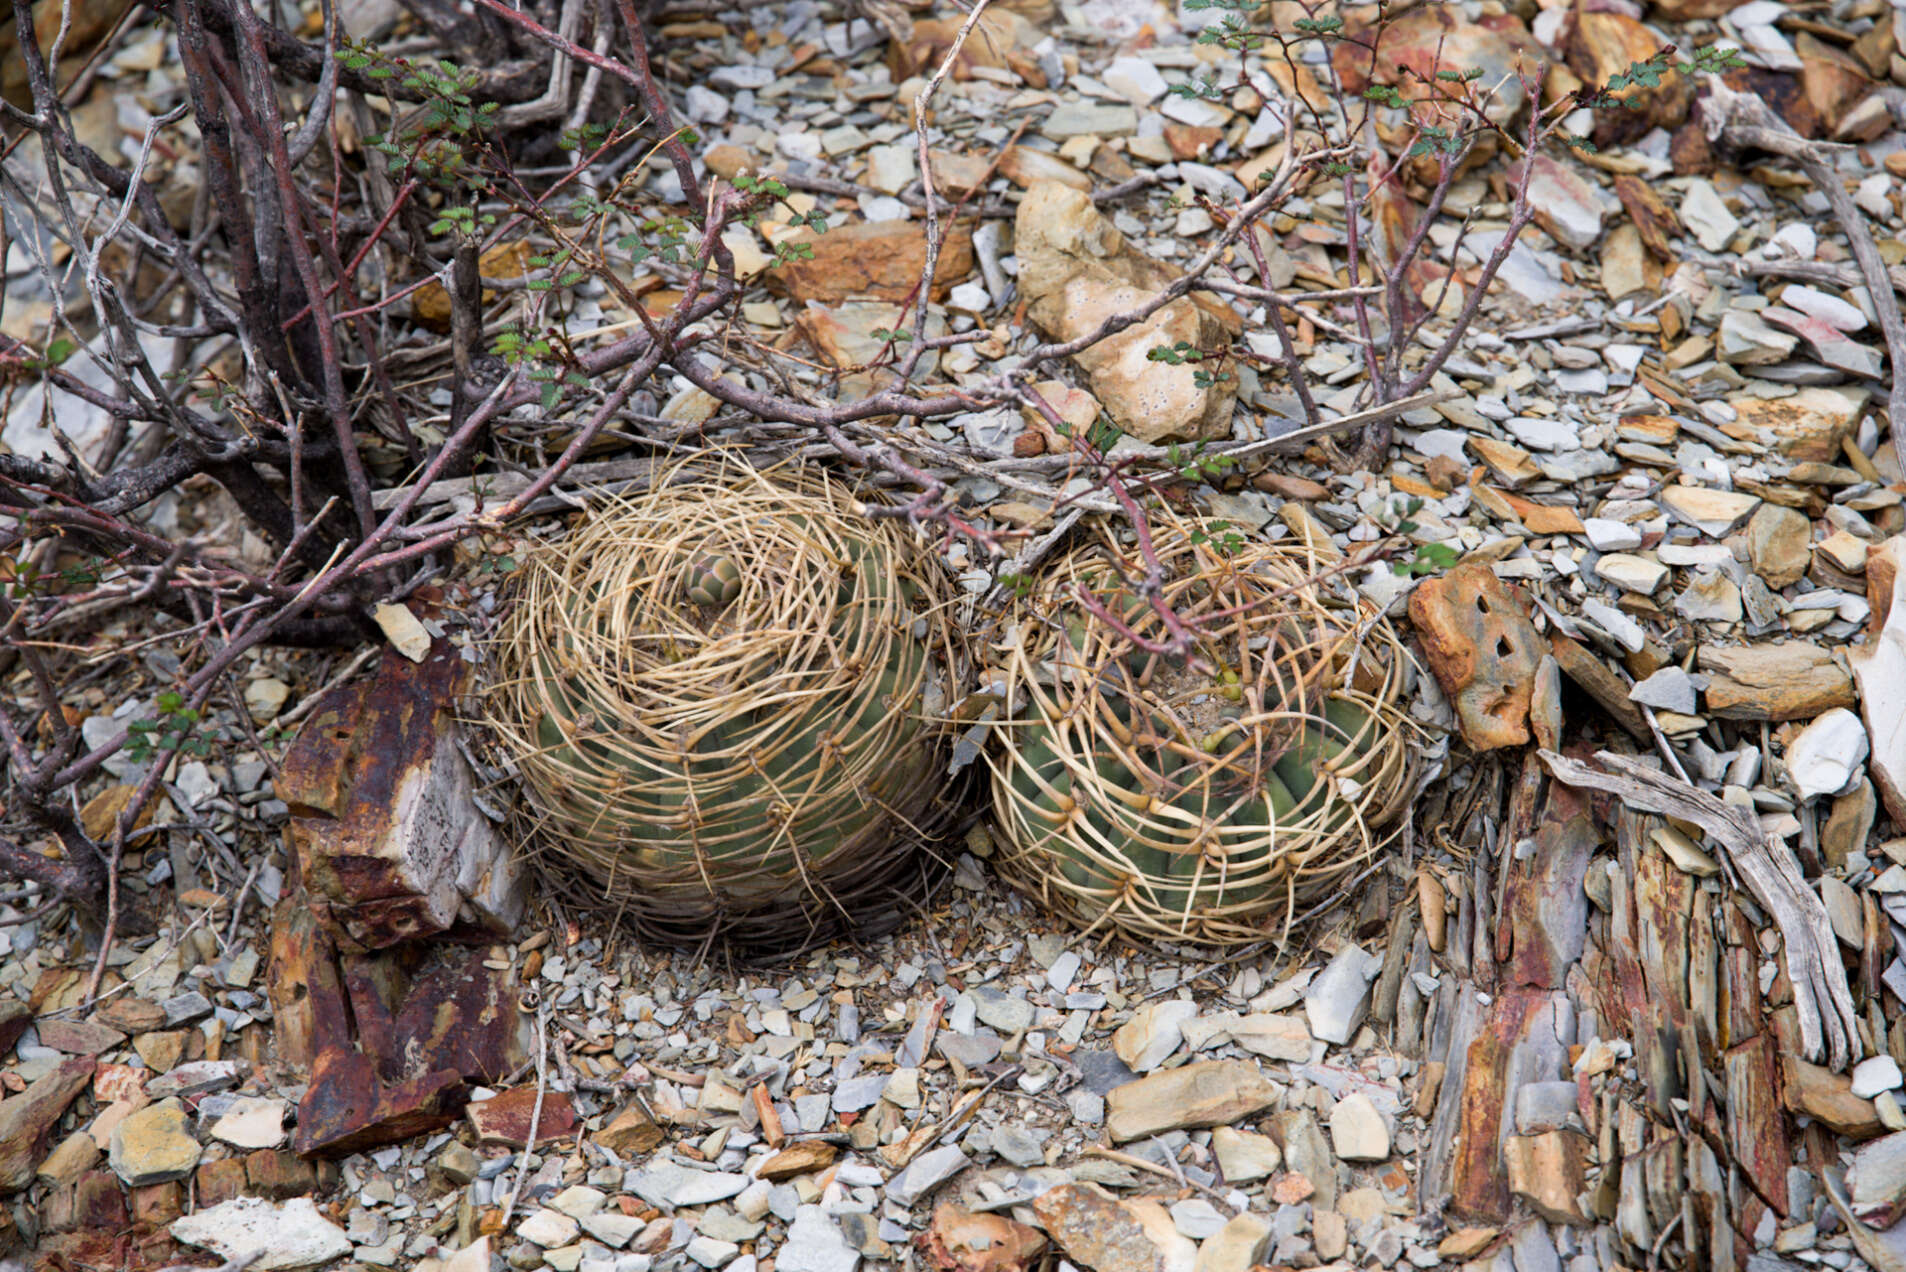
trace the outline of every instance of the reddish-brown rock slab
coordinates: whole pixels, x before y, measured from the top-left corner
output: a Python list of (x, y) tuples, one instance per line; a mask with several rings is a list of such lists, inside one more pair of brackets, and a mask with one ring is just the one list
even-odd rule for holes
[(225, 1158), (214, 1161), (201, 1163), (195, 1172), (194, 1187), (194, 1203), (200, 1207), (215, 1205), (243, 1194), (247, 1186), (247, 1173), (243, 1159)]
[(1731, 1049), (1725, 1057), (1727, 1135), (1735, 1158), (1749, 1177), (1756, 1192), (1785, 1218), (1789, 1211), (1788, 1170), (1792, 1164), (1792, 1150), (1780, 1104), (1777, 1054), (1773, 1035), (1762, 1032)]
[(129, 1216), (124, 1192), (118, 1180), (110, 1171), (97, 1170), (88, 1172), (71, 1183), (52, 1189), (41, 1203), (41, 1217), (48, 1231), (58, 1233), (92, 1230), (117, 1231), (128, 1225)]
[(332, 939), (300, 892), (283, 898), (273, 910), (271, 927), (269, 995), (273, 1006), (273, 1038), (279, 1057), (286, 1065), (299, 1069), (309, 1068), (326, 1047), (347, 1047), (352, 1039), (351, 1010), (341, 982)]
[(433, 952), (423, 970), (414, 978), (395, 1019), (396, 1063), (386, 1063), (385, 1077), (400, 1077), (423, 1070), (454, 1069), (469, 1081), (485, 1085), (499, 1083), (526, 1061), (530, 1021), (519, 1009), (519, 995), (512, 971), (486, 966), (487, 954), (483, 947), (443, 946)]
[(492, 1099), (472, 1102), (465, 1111), (481, 1145), (524, 1148), (531, 1133), (532, 1117), (535, 1121), (536, 1147), (574, 1136), (579, 1123), (568, 1093), (544, 1091), (540, 1114), (536, 1113), (537, 1093), (535, 1087), (518, 1087), (501, 1093)]
[(339, 1157), (441, 1130), (454, 1122), (464, 1087), (461, 1075), (452, 1070), (437, 1070), (407, 1081), (383, 1083), (374, 1060), (358, 1052), (333, 1047), (321, 1053), (313, 1067), (309, 1087), (300, 1107), (294, 1150), (302, 1157)]
[(1046, 1237), (1037, 1230), (994, 1213), (974, 1213), (954, 1204), (941, 1204), (935, 1211), (929, 1229), (915, 1240), (929, 1266), (941, 1272), (1024, 1272), (1042, 1255), (1048, 1244)]
[(1537, 668), (1546, 650), (1519, 597), (1484, 564), (1458, 566), (1441, 577), (1423, 581), (1410, 596), (1409, 613), (1430, 667), (1454, 706), (1464, 738), (1480, 751), (1527, 744), (1530, 739), (1529, 713)]
[(454, 705), (469, 668), (454, 645), (439, 639), (419, 663), (387, 651), (376, 676), (337, 689), (323, 697), (281, 765), (277, 789), (292, 811), (290, 832), (308, 897), (323, 918), (350, 941), (371, 950), (446, 931), (464, 914), (502, 933), (516, 926), (527, 897), (522, 865), (473, 802), (474, 778), (456, 743)]
[(0, 1195), (18, 1192), (32, 1182), (36, 1167), (45, 1155), (52, 1132), (65, 1110), (90, 1082), (96, 1065), (89, 1056), (66, 1060), (28, 1086), (25, 1091), (0, 1102)]
[(1584, 793), (1552, 783), (1534, 833), (1535, 852), (1517, 855), (1507, 866), (1496, 934), (1504, 984), (1545, 989), (1563, 989), (1570, 969), (1581, 959), (1586, 945), (1587, 920), (1584, 881), (1590, 861), (1602, 838)]
[(319, 1190), (320, 1184), (318, 1168), (290, 1151), (281, 1149), (259, 1149), (243, 1158), (249, 1188), (256, 1194), (274, 1200), (309, 1195)]
[(94, 1056), (125, 1043), (126, 1035), (118, 1030), (102, 1024), (69, 1020), (53, 1017), (37, 1021), (37, 1034), (42, 1045), (70, 1055)]

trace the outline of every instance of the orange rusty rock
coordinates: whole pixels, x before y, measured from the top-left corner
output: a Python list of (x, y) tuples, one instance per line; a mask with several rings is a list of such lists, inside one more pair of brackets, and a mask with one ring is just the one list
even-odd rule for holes
[(1047, 1239), (1037, 1230), (996, 1214), (974, 1213), (956, 1205), (943, 1204), (936, 1209), (929, 1229), (915, 1240), (927, 1263), (941, 1272), (1023, 1272), (1046, 1251)]
[[(1604, 85), (1613, 77), (1627, 72), (1632, 63), (1647, 61), (1662, 49), (1662, 41), (1637, 19), (1615, 12), (1590, 12), (1575, 10), (1565, 39), (1564, 56), (1569, 68), (1590, 87)], [(1658, 85), (1629, 85), (1613, 95), (1622, 105), (1597, 112), (1593, 142), (1604, 147), (1634, 140), (1656, 127), (1672, 130), (1685, 120), (1692, 95), (1688, 76), (1663, 75)]]
[(1464, 738), (1480, 751), (1525, 744), (1530, 740), (1529, 714), (1536, 672), (1545, 649), (1519, 598), (1485, 565), (1459, 566), (1440, 577), (1422, 582), (1411, 596), (1408, 609), (1430, 667), (1454, 706)]
[(378, 1076), (376, 1061), (370, 1056), (336, 1047), (321, 1052), (313, 1068), (310, 1085), (300, 1105), (294, 1149), (301, 1157), (339, 1157), (428, 1134), (447, 1127), (455, 1118), (464, 1081), (455, 1070), (437, 1070), (407, 1081), (385, 1084)]
[[(803, 230), (781, 240), (793, 246), (811, 248), (813, 258), (788, 261), (764, 279), (768, 286), (800, 303), (815, 301), (828, 306), (850, 299), (874, 299), (895, 303), (907, 301), (918, 288), (925, 265), (925, 228), (922, 222), (897, 221), (849, 224), (829, 230), (823, 235)], [(951, 287), (973, 272), (972, 221), (949, 226), (937, 259), (932, 298), (941, 300)]]
[(471, 666), (448, 641), (438, 639), (420, 664), (387, 650), (376, 677), (336, 689), (321, 700), (282, 764), (277, 789), (292, 811), (290, 833), (305, 889), (323, 917), (348, 941), (372, 950), (448, 930), (464, 912), (499, 932), (515, 926), (525, 900), (521, 866), (473, 802), (474, 778), (455, 744), (455, 701)]
[(579, 1122), (569, 1096), (565, 1092), (547, 1091), (543, 1093), (540, 1112), (536, 1111), (538, 1091), (533, 1087), (518, 1087), (506, 1091), (491, 1099), (471, 1103), (467, 1110), (468, 1119), (481, 1144), (524, 1148), (530, 1135), (532, 1118), (535, 1122), (536, 1147), (575, 1135)]

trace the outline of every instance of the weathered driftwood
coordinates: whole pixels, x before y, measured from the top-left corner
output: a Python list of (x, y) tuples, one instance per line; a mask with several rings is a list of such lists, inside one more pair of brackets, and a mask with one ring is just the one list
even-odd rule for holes
[(1753, 815), (1630, 758), (1604, 751), (1596, 756), (1608, 773), (1547, 750), (1541, 756), (1555, 778), (1569, 785), (1607, 791), (1632, 806), (1695, 824), (1724, 848), (1734, 873), (1779, 926), (1806, 1055), (1843, 1071), (1859, 1046), (1854, 1004), (1825, 906), (1806, 882), (1786, 846), (1763, 835)]

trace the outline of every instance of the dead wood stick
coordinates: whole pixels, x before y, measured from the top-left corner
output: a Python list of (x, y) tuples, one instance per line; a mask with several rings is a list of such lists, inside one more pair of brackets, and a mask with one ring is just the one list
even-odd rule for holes
[(1807, 884), (1793, 856), (1783, 843), (1764, 835), (1752, 814), (1628, 757), (1603, 750), (1595, 756), (1608, 773), (1544, 749), (1540, 756), (1555, 778), (1571, 786), (1606, 791), (1637, 808), (1695, 824), (1722, 846), (1735, 871), (1761, 907), (1774, 917), (1780, 933), (1807, 1059), (1844, 1071), (1860, 1045), (1856, 1013), (1835, 937), (1823, 901)]
[(1709, 95), (1703, 107), (1708, 135), (1736, 146), (1757, 148), (1793, 161), (1826, 197), (1845, 234), (1876, 311), (1887, 344), (1891, 384), (1887, 418), (1896, 425), (1906, 420), (1906, 331), (1888, 271), (1866, 221), (1830, 159), (1848, 147), (1802, 139), (1757, 96), (1733, 91), (1716, 77), (1709, 77)]

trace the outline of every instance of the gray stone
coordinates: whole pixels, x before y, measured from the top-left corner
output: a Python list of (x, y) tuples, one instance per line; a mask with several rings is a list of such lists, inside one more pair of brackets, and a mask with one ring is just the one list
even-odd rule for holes
[(819, 1206), (801, 1206), (776, 1255), (777, 1272), (855, 1272), (861, 1257), (861, 1253), (848, 1242), (837, 1224)]
[(1564, 1129), (1580, 1125), (1577, 1086), (1569, 1081), (1525, 1082), (1517, 1088), (1514, 1106), (1516, 1129), (1519, 1134), (1529, 1135)]
[(1072, 1062), (1080, 1071), (1084, 1087), (1094, 1094), (1103, 1097), (1118, 1087), (1134, 1080), (1137, 1076), (1112, 1052), (1093, 1049), (1086, 1049), (1076, 1052), (1071, 1058)]
[(964, 1151), (957, 1145), (944, 1145), (921, 1155), (887, 1185), (886, 1194), (889, 1200), (909, 1207), (964, 1168), (970, 1163)]
[(1077, 136), (1117, 137), (1134, 135), (1138, 128), (1137, 111), (1131, 105), (1115, 105), (1075, 100), (1060, 103), (1039, 125), (1039, 131), (1050, 139), (1062, 141)]
[(1311, 983), (1305, 994), (1306, 1014), (1313, 1037), (1335, 1045), (1348, 1043), (1368, 1011), (1371, 983), (1381, 970), (1381, 960), (1352, 943), (1344, 947)]
[(1687, 670), (1669, 664), (1631, 687), (1628, 697), (1633, 701), (1643, 705), (1684, 715), (1694, 715), (1697, 711), (1696, 688)]
[(650, 1204), (663, 1209), (703, 1206), (735, 1196), (748, 1185), (748, 1177), (738, 1174), (697, 1170), (669, 1161), (654, 1163), (629, 1177), (626, 1187)]
[(1022, 1126), (1007, 1124), (993, 1129), (990, 1134), (990, 1144), (994, 1152), (1012, 1165), (1027, 1169), (1043, 1165), (1045, 1160), (1044, 1150), (1040, 1140)]
[(1019, 1034), (1030, 1028), (1035, 1017), (1035, 1009), (1030, 1002), (990, 986), (980, 986), (969, 990), (979, 1020), (1008, 1036)]

